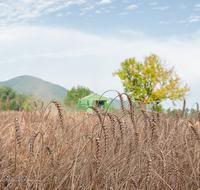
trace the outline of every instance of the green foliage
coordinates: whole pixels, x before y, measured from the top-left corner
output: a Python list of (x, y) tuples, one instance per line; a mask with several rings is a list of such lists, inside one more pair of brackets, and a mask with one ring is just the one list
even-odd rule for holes
[(160, 102), (155, 102), (157, 103), (153, 106), (153, 110), (159, 113), (161, 113), (163, 111), (162, 104), (161, 106)]
[(2, 110), (7, 111), (8, 109), (8, 108), (7, 104), (2, 104)]
[(9, 105), (9, 110), (13, 110), (14, 111), (18, 110), (18, 105), (15, 99), (11, 99)]
[(81, 98), (82, 98), (91, 94), (91, 90), (82, 86), (77, 86), (79, 87), (73, 87), (71, 90), (67, 91), (67, 95), (64, 98), (64, 102), (67, 107), (72, 107), (74, 102), (76, 105), (80, 97)]
[(23, 104), (27, 101), (29, 97), (27, 95), (23, 94), (19, 94), (18, 96), (17, 94), (16, 101), (17, 102), (19, 109), (19, 111), (21, 111), (23, 107)]
[(24, 102), (23, 105), (23, 109), (27, 111), (31, 111), (30, 107), (28, 103), (29, 102)]
[(6, 102), (7, 98), (8, 95), (9, 99), (10, 100), (15, 98), (17, 93), (16, 94), (16, 90), (15, 92), (11, 87), (6, 86), (2, 86), (1, 88), (0, 86), (0, 102)]
[(193, 116), (195, 116), (196, 112), (196, 110), (192, 108), (190, 111), (190, 114)]
[[(195, 116), (196, 112), (196, 110), (195, 109), (191, 109), (191, 110), (188, 108), (185, 109), (185, 113), (184, 113), (186, 118), (190, 115)], [(182, 110), (180, 109), (173, 109), (172, 111), (172, 115), (175, 116), (176, 116), (176, 113), (181, 114)]]
[(177, 112), (179, 114), (183, 111), (180, 109), (173, 109), (172, 111), (172, 115), (175, 116), (176, 116)]
[(190, 112), (189, 108), (186, 108), (185, 111), (185, 117), (187, 118), (188, 117)]
[(138, 102), (133, 102), (134, 108), (135, 109), (139, 109), (139, 107), (140, 107)]
[[(17, 110), (18, 108), (18, 106), (15, 100), (16, 96), (17, 93), (10, 87), (6, 86), (2, 86), (1, 88), (0, 86), (0, 103), (4, 103), (2, 105), (2, 110)], [(8, 100), (7, 98), (8, 96)]]
[[(176, 100), (182, 100), (185, 96), (189, 89), (186, 84), (183, 88), (180, 87), (181, 81), (180, 77), (175, 73), (174, 68), (167, 69), (163, 61), (155, 54), (151, 54), (151, 55), (145, 58), (144, 63), (138, 62), (133, 58), (127, 59), (121, 63), (121, 68), (114, 72), (112, 76), (118, 75), (122, 81), (124, 88), (125, 92), (130, 92), (134, 99), (141, 101), (146, 105), (153, 103), (158, 102), (158, 104), (167, 99)], [(156, 109), (161, 109), (161, 107), (156, 106), (155, 110)]]
[[(1, 88), (0, 86), (0, 103), (2, 103), (2, 110), (6, 111), (9, 110), (20, 111), (24, 109), (28, 111), (35, 109), (34, 100), (38, 105), (40, 109), (42, 103), (42, 99), (37, 95), (35, 94), (31, 96), (30, 97), (24, 94), (19, 94), (17, 95), (16, 91), (15, 91), (10, 87), (6, 86), (2, 86)], [(9, 97), (8, 102), (7, 100), (7, 96)]]

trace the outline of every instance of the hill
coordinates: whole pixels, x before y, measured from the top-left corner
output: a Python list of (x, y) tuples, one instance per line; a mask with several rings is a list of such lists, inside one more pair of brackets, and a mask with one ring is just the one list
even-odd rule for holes
[(23, 93), (27, 95), (37, 94), (43, 99), (47, 99), (52, 100), (50, 99), (58, 100), (62, 101), (66, 95), (67, 91), (64, 87), (51, 83), (35, 77), (31, 76), (23, 75), (25, 76), (20, 76), (9, 80), (7, 81), (0, 82), (0, 87), (3, 86), (8, 86), (14, 89), (18, 94)]

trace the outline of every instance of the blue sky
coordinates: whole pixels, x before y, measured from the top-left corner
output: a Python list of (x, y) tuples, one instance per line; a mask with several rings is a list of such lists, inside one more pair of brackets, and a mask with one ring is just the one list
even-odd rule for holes
[[(198, 87), (198, 82), (200, 79), (200, 1), (158, 1), (108, 0), (32, 0), (0, 0), (0, 82), (21, 75), (32, 75), (54, 83), (62, 85), (68, 89), (78, 85), (83, 85), (100, 94), (109, 89), (115, 89), (123, 93), (123, 88), (120, 81), (117, 77), (113, 77), (111, 73), (119, 68), (121, 62), (127, 58), (134, 57), (139, 61), (143, 61), (144, 57), (151, 53), (155, 53), (165, 60), (169, 67), (175, 66), (175, 70), (182, 77), (183, 83), (187, 83), (191, 89), (190, 95), (188, 101), (188, 107), (191, 107), (193, 103), (199, 101), (200, 93)], [(116, 94), (111, 93), (106, 96), (113, 96)], [(164, 103), (166, 107), (172, 105)]]

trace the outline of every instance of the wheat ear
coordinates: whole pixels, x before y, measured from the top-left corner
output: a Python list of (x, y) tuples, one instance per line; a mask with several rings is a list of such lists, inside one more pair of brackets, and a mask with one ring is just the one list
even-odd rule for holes
[(103, 123), (103, 121), (102, 117), (97, 108), (93, 106), (89, 106), (88, 108), (87, 106), (87, 109), (90, 108), (96, 113), (99, 119), (100, 123)]
[(19, 146), (20, 148), (21, 146), (21, 137), (20, 130), (19, 123), (17, 118), (15, 118), (15, 126), (16, 134), (17, 142)]
[(36, 134), (35, 132), (31, 138), (30, 146), (30, 150), (31, 154), (33, 154), (34, 144), (34, 142), (39, 133), (38, 131)]
[(52, 151), (47, 145), (45, 148), (49, 153), (51, 161), (52, 168), (54, 165), (54, 161)]
[(52, 101), (52, 103), (54, 103), (58, 110), (59, 117), (60, 119), (61, 127), (64, 128), (64, 124), (62, 110), (60, 104), (56, 101)]
[(111, 122), (112, 128), (112, 133), (114, 140), (115, 138), (115, 120), (112, 114), (111, 113), (107, 113), (108, 116)]
[(101, 162), (101, 152), (100, 154), (101, 144), (100, 140), (97, 136), (96, 141), (96, 151), (97, 165), (97, 169), (96, 171), (97, 173), (100, 166)]
[(119, 92), (118, 95), (120, 99), (121, 107), (124, 115), (125, 113), (126, 115), (126, 111), (123, 98), (121, 94)]
[(124, 142), (124, 130), (122, 122), (120, 118), (116, 115), (115, 114), (116, 118), (116, 119), (119, 125), (120, 129), (121, 137), (121, 141), (123, 145)]

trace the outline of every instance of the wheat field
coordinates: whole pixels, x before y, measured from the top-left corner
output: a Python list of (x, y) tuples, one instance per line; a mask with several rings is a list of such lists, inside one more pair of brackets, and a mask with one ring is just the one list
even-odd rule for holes
[(60, 105), (55, 101), (50, 102), (47, 106), (31, 112), (22, 111), (22, 112), (0, 111), (0, 189), (40, 189), (49, 190), (53, 189), (74, 190), (99, 190), (103, 189), (108, 190), (133, 190), (154, 190), (158, 189), (167, 190), (195, 190), (200, 189), (200, 132), (199, 128), (200, 116), (198, 105), (196, 115), (185, 118), (184, 114), (185, 104), (181, 113), (173, 116), (170, 110), (166, 113), (159, 114), (153, 111), (147, 111), (140, 109), (135, 109), (131, 97), (127, 94), (123, 94), (129, 100), (129, 109), (125, 108), (122, 94), (118, 93), (121, 103), (122, 113), (116, 113), (100, 112), (97, 108), (90, 106), (93, 110), (93, 114), (63, 112)]

